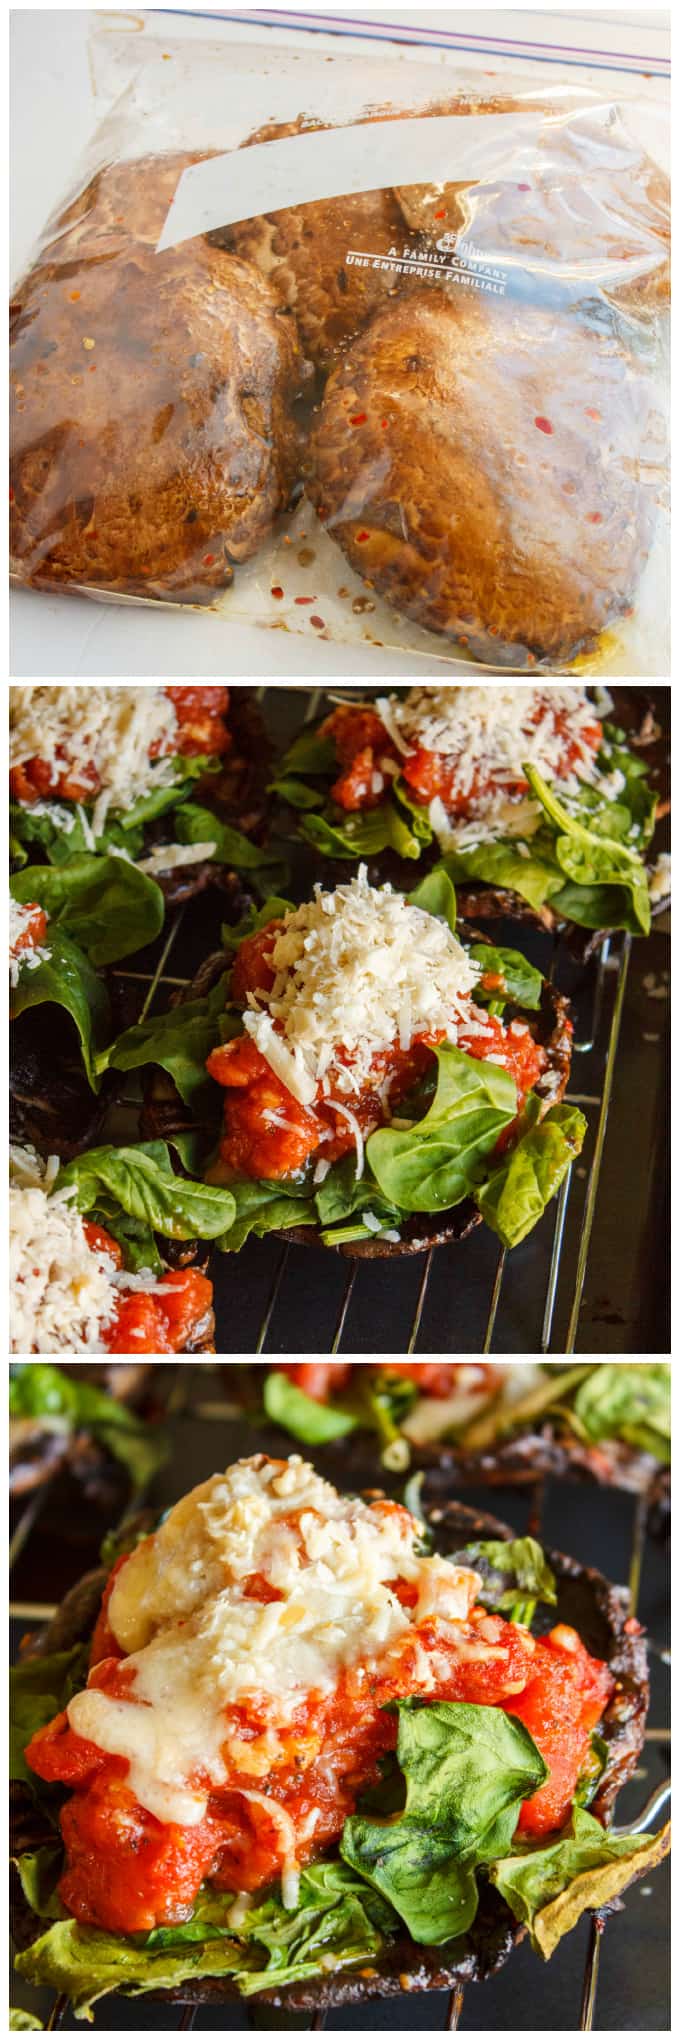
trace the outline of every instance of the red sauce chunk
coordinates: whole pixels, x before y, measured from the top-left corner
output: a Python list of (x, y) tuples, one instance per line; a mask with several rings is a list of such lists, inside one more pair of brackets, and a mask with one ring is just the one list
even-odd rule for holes
[[(280, 1180), (295, 1175), (317, 1157), (331, 1163), (355, 1149), (355, 1134), (346, 1116), (332, 1105), (333, 1069), (351, 1060), (339, 1043), (329, 1071), (330, 1095), (319, 1090), (311, 1105), (302, 1106), (272, 1069), (251, 1038), (243, 1034), (213, 1050), (206, 1064), (209, 1074), (225, 1089), (224, 1136), (219, 1149), (222, 1162), (231, 1170), (258, 1180)], [(416, 1034), (406, 1050), (396, 1041), (373, 1058), (370, 1074), (359, 1093), (352, 1093), (351, 1110), (364, 1139), (385, 1123), (433, 1062), (432, 1048), (445, 1038), (442, 1031)], [(546, 1065), (545, 1051), (535, 1042), (526, 1023), (515, 1021), (506, 1026), (499, 1018), (477, 1008), (469, 1001), (469, 1021), (463, 1020), (457, 1030), (457, 1045), (474, 1059), (499, 1058), (516, 1083), (518, 1112)], [(273, 983), (271, 952), (281, 921), (275, 921), (241, 943), (232, 972), (232, 997), (245, 1005), (249, 992), (269, 993)]]
[[(106, 1351), (119, 1354), (186, 1352), (212, 1308), (212, 1283), (196, 1269), (165, 1271), (154, 1283), (153, 1292), (140, 1290), (121, 1291), (113, 1320), (101, 1333)], [(117, 1242), (103, 1227), (85, 1219), (84, 1232), (92, 1250), (106, 1255), (116, 1270), (123, 1268), (123, 1255)]]

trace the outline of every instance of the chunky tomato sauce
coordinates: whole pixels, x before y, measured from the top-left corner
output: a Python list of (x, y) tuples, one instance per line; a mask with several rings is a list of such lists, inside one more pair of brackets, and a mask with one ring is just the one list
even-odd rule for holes
[[(294, 1824), (296, 1860), (303, 1865), (336, 1841), (364, 1788), (378, 1781), (380, 1758), (396, 1746), (398, 1722), (387, 1703), (407, 1695), (503, 1707), (525, 1723), (548, 1765), (548, 1780), (522, 1808), (517, 1830), (534, 1836), (552, 1832), (564, 1823), (589, 1754), (591, 1732), (601, 1718), (614, 1684), (606, 1665), (590, 1656), (575, 1631), (561, 1624), (539, 1642), (525, 1630), (476, 1607), (466, 1623), (453, 1627), (430, 1617), (419, 1622), (389, 1647), (367, 1678), (361, 1665), (343, 1671), (333, 1692), (307, 1694), (273, 1744), (268, 1739), (266, 1765), (257, 1759), (257, 1743), (268, 1727), (266, 1702), (224, 1708), (224, 1753), (229, 1783), (209, 1791), (206, 1816), (193, 1828), (161, 1822), (138, 1804), (127, 1783), (127, 1760), (109, 1755), (73, 1731), (63, 1713), (36, 1734), (26, 1749), (27, 1761), (42, 1779), (66, 1783), (73, 1791), (60, 1816), (68, 1863), (59, 1888), (63, 1903), (78, 1920), (129, 1934), (187, 1918), (202, 1881), (228, 1891), (257, 1891), (281, 1874), (286, 1858), (275, 1808), (283, 1808)], [(90, 1681), (124, 1702), (134, 1693), (134, 1673), (114, 1646), (103, 1609), (96, 1633)], [(272, 1598), (270, 1583), (254, 1573), (248, 1585), (252, 1598)], [(409, 1606), (417, 1590), (396, 1579), (393, 1591)], [(204, 1774), (196, 1773), (191, 1783), (199, 1790), (210, 1785)], [(246, 1796), (256, 1787), (260, 1795), (256, 1802)]]
[(37, 903), (27, 903), (24, 910), (30, 917), (20, 934), (16, 937), (12, 944), (11, 953), (15, 956), (32, 949), (39, 948), (42, 944), (46, 935), (48, 924), (48, 916)]
[[(229, 705), (229, 689), (221, 687), (180, 687), (164, 689), (173, 702), (177, 718), (177, 728), (172, 739), (165, 747), (165, 754), (221, 756), (230, 748), (232, 739), (224, 719)], [(92, 802), (100, 790), (101, 780), (94, 762), (75, 766), (61, 746), (53, 763), (36, 757), (10, 770), (10, 790), (13, 798), (29, 806), (46, 797), (79, 803)], [(151, 745), (149, 752), (151, 759), (161, 755), (162, 746), (159, 742)]]
[[(195, 1269), (169, 1270), (159, 1277), (153, 1293), (135, 1290), (121, 1293), (115, 1309), (115, 1318), (102, 1333), (105, 1349), (114, 1354), (143, 1353), (175, 1353), (185, 1351), (212, 1306), (212, 1283)], [(84, 1221), (84, 1230), (90, 1246), (95, 1250), (105, 1253), (118, 1270), (123, 1267), (123, 1255), (117, 1242), (100, 1226), (91, 1221)]]
[[(333, 741), (341, 769), (330, 793), (337, 804), (349, 812), (377, 806), (384, 798), (396, 770), (402, 775), (414, 800), (426, 806), (438, 796), (455, 820), (473, 814), (480, 799), (498, 789), (509, 799), (528, 793), (528, 783), (521, 773), (514, 783), (495, 781), (493, 773), (479, 769), (463, 793), (458, 785), (459, 761), (455, 755), (429, 750), (415, 742), (407, 754), (400, 753), (376, 711), (340, 706), (322, 725), (321, 734)], [(602, 725), (595, 719), (581, 731), (578, 742), (570, 735), (568, 710), (557, 713), (554, 723), (563, 743), (562, 754), (554, 775), (558, 778), (568, 777), (581, 758), (584, 741), (595, 756), (602, 743)], [(537, 728), (548, 712), (546, 702), (537, 701), (530, 719)]]
[[(276, 1075), (251, 1038), (244, 1034), (214, 1050), (206, 1062), (209, 1073), (226, 1091), (221, 1159), (230, 1169), (255, 1179), (278, 1180), (295, 1175), (315, 1157), (331, 1164), (355, 1148), (355, 1134), (346, 1116), (333, 1101), (333, 1075), (340, 1065), (352, 1062), (340, 1044), (328, 1072), (330, 1095), (319, 1089), (312, 1105), (303, 1107)], [(446, 1037), (443, 1030), (416, 1034), (406, 1051), (396, 1042), (373, 1058), (369, 1080), (347, 1101), (365, 1139), (385, 1123), (433, 1062), (432, 1048)], [(475, 1059), (500, 1058), (516, 1083), (518, 1111), (546, 1065), (545, 1051), (535, 1042), (525, 1023), (514, 1021), (506, 1028), (499, 1018), (477, 1008), (469, 1001), (469, 1023), (462, 1022), (457, 1029), (457, 1046)], [(270, 992), (274, 979), (270, 954), (282, 921), (274, 921), (241, 944), (232, 973), (232, 998), (245, 1006), (249, 991)]]

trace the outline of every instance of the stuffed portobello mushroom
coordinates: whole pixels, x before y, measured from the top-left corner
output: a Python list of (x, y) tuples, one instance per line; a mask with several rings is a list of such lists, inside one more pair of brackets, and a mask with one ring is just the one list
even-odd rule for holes
[[(225, 883), (231, 868), (254, 871), (277, 861), (263, 844), (269, 747), (250, 693), (217, 686), (93, 687), (15, 686), (10, 699), (10, 849), (17, 871), (13, 886), (15, 897), (24, 903), (38, 885), (37, 897), (66, 930), (86, 926), (95, 963), (114, 961), (154, 938), (162, 925), (164, 900), (173, 905), (213, 882)], [(123, 900), (92, 891), (99, 868), (86, 863), (94, 855), (111, 860), (98, 882), (121, 887)]]
[(337, 862), (370, 859), (371, 868), (408, 871), (413, 862), (440, 860), (457, 887), (461, 913), (534, 919), (550, 930), (566, 923), (593, 932), (619, 928), (648, 933), (651, 915), (667, 898), (669, 882), (663, 860), (657, 872), (646, 861), (658, 814), (664, 811), (666, 787), (658, 726), (630, 689), (610, 694), (580, 687), (466, 687), (416, 687), (374, 699), (338, 705), (314, 727), (301, 731), (279, 764), (274, 790), (299, 816), (299, 831), (323, 858)]
[(363, 1361), (285, 1361), (272, 1372), (259, 1367), (257, 1384), (250, 1370), (242, 1389), (247, 1406), (321, 1456), (321, 1466), (335, 1470), (351, 1464), (353, 1478), (368, 1482), (377, 1469), (399, 1475), (410, 1467), (447, 1489), (453, 1484), (524, 1484), (544, 1475), (585, 1479), (662, 1499), (667, 1493), (670, 1456), (670, 1366), (664, 1363), (642, 1365), (600, 1362), (569, 1365), (523, 1362), (507, 1368), (490, 1362), (392, 1361), (377, 1365)]
[(33, 1149), (13, 1147), (10, 1152), (10, 1351), (17, 1354), (105, 1353), (133, 1355), (213, 1350), (212, 1285), (203, 1271), (207, 1257), (204, 1244), (221, 1232), (231, 1205), (218, 1190), (194, 1184), (174, 1173), (168, 1148), (161, 1143), (95, 1148), (61, 1168), (56, 1155), (43, 1162)]
[(77, 1536), (82, 1529), (83, 1507), (120, 1512), (131, 1493), (142, 1488), (167, 1457), (167, 1444), (162, 1430), (144, 1418), (151, 1370), (147, 1364), (114, 1362), (107, 1366), (83, 1361), (65, 1367), (34, 1361), (12, 1364), (9, 1395), (10, 1495), (19, 1500), (49, 1482), (51, 1510), (57, 1509), (66, 1534)]
[(301, 2010), (482, 1978), (498, 1968), (525, 1933), (545, 1959), (584, 1912), (607, 1905), (666, 1853), (667, 1836), (617, 1834), (610, 1824), (617, 1792), (635, 1767), (643, 1739), (648, 1696), (645, 1646), (625, 1593), (590, 1570), (452, 1502), (437, 1511), (435, 1527), (373, 1490), (369, 1500), (346, 1499), (302, 1461), (259, 1456), (241, 1461), (185, 1496), (149, 1535), (130, 1527), (129, 1547), (110, 1571), (84, 1579), (15, 1674), (14, 1929), (22, 1977), (66, 1992), (80, 2015), (111, 1989), (198, 2002), (243, 1997)]
[[(231, 968), (224, 952), (209, 961), (191, 993), (210, 982), (210, 989), (122, 1036), (110, 1052), (112, 1068), (156, 1064), (162, 1073), (148, 1091), (143, 1131), (166, 1138), (203, 1133), (206, 1178), (232, 1199), (232, 1217), (219, 1244), (228, 1251), (269, 1230), (354, 1255), (415, 1253), (446, 1239), (461, 1238), (484, 1217), (506, 1245), (517, 1244), (534, 1226), (581, 1147), (586, 1124), (578, 1109), (563, 1102), (570, 1066), (572, 1032), (566, 1002), (519, 953), (455, 933), (455, 894), (446, 873), (431, 874), (408, 899), (388, 886), (372, 887), (362, 866), (354, 879), (295, 908), (269, 901), (238, 944)], [(204, 1049), (204, 1066), (187, 1061)]]

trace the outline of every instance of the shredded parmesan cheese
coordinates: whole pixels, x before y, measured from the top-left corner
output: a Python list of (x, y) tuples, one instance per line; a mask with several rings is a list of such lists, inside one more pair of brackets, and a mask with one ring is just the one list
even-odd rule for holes
[[(461, 687), (418, 688), (377, 700), (376, 707), (387, 733), (404, 756), (418, 748), (445, 756), (454, 773), (454, 794), (466, 804), (465, 818), (453, 821), (439, 795), (429, 804), (429, 818), (442, 847), (468, 848), (481, 840), (501, 836), (531, 836), (541, 822), (540, 804), (516, 791), (526, 763), (531, 763), (546, 780), (559, 779), (562, 794), (577, 794), (580, 783), (601, 781), (603, 790), (615, 795), (615, 787), (605, 788), (587, 732), (600, 713), (583, 688)], [(568, 774), (564, 772), (566, 717), (569, 743), (578, 746)], [(540, 721), (533, 720), (540, 707)]]
[(136, 1289), (153, 1294), (159, 1287), (150, 1269), (132, 1275), (118, 1269), (109, 1253), (88, 1243), (84, 1221), (74, 1205), (72, 1191), (51, 1189), (60, 1166), (55, 1156), (44, 1166), (33, 1149), (10, 1149), (10, 1284), (11, 1306), (10, 1349), (14, 1354), (102, 1353), (107, 1350), (102, 1334), (113, 1323), (121, 1291)]
[[(425, 1558), (415, 1549), (420, 1527), (409, 1515), (342, 1497), (296, 1455), (284, 1462), (253, 1457), (197, 1487), (172, 1510), (152, 1539), (140, 1544), (117, 1577), (109, 1605), (109, 1621), (133, 1677), (125, 1701), (92, 1687), (74, 1697), (67, 1710), (72, 1727), (106, 1751), (129, 1759), (129, 1784), (139, 1802), (160, 1819), (194, 1825), (203, 1818), (210, 1788), (228, 1781), (230, 1754), (236, 1769), (242, 1769), (242, 1723), (249, 1701), (266, 1726), (248, 1734), (248, 1770), (255, 1776), (275, 1769), (280, 1739), (309, 1695), (330, 1695), (346, 1669), (359, 1681), (403, 1643), (414, 1622), (435, 1617), (449, 1638), (463, 1632), (479, 1584), (475, 1573), (438, 1558)], [(294, 1903), (296, 1832), (291, 1817), (271, 1795), (238, 1786), (244, 1798), (263, 1807), (279, 1829), (285, 1903)], [(264, 1602), (248, 1596), (251, 1575), (261, 1575), (280, 1598)], [(403, 1607), (393, 1588), (396, 1578), (416, 1584), (416, 1607)]]
[(191, 844), (170, 843), (158, 846), (144, 858), (137, 861), (138, 869), (154, 877), (165, 871), (211, 859), (215, 854), (216, 845), (213, 840)]
[(416, 1034), (441, 1030), (454, 1042), (460, 1020), (470, 1016), (465, 1003), (479, 973), (446, 923), (412, 905), (390, 886), (372, 889), (362, 865), (357, 876), (331, 893), (316, 886), (314, 900), (286, 914), (270, 955), (276, 977), (271, 992), (251, 992), (242, 1023), (275, 1073), (303, 1106), (311, 1104), (332, 1063), (333, 1104), (350, 1118), (357, 1146), (357, 1173), (361, 1174), (361, 1132), (335, 1094), (357, 1095), (369, 1074), (374, 1056), (396, 1042), (407, 1049)]
[[(101, 834), (109, 809), (127, 809), (140, 797), (172, 783), (172, 758), (178, 725), (175, 706), (163, 687), (84, 686), (29, 686), (12, 688), (10, 700), (10, 766), (15, 767), (37, 757), (51, 768), (55, 787), (66, 764), (75, 771), (94, 765), (100, 782), (89, 822), (79, 809), (89, 847), (94, 849), (96, 837)], [(157, 747), (160, 755), (150, 758), (151, 747)]]

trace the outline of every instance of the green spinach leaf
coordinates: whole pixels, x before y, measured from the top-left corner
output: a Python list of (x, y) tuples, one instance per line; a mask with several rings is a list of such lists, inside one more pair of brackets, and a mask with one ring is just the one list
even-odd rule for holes
[[(183, 1101), (199, 1114), (206, 1109), (219, 1119), (219, 1093), (205, 1067), (209, 1053), (226, 1038), (225, 1025), (229, 1018), (225, 1011), (229, 990), (229, 972), (225, 973), (206, 996), (188, 1001), (164, 1014), (152, 1017), (126, 1030), (97, 1059), (97, 1071), (109, 1068), (130, 1070), (157, 1063), (173, 1080)], [(240, 1031), (240, 1022), (234, 1022), (234, 1031)]]
[(10, 1779), (30, 1785), (39, 1795), (41, 1783), (26, 1764), (24, 1752), (32, 1737), (65, 1708), (73, 1694), (83, 1688), (87, 1681), (89, 1650), (87, 1645), (78, 1644), (71, 1649), (35, 1658), (29, 1658), (11, 1669), (10, 1678)]
[(530, 1626), (538, 1601), (553, 1605), (557, 1602), (556, 1581), (541, 1546), (532, 1536), (508, 1540), (484, 1540), (467, 1546), (467, 1560), (481, 1576), (482, 1582), (478, 1599), (491, 1610), (504, 1614), (508, 1620)]
[[(485, 944), (475, 944), (470, 947), (470, 958), (480, 967), (481, 979), (474, 991), (475, 1002), (479, 1004), (490, 1002), (499, 1010), (507, 1001), (526, 1010), (536, 1010), (540, 1007), (543, 978), (541, 973), (519, 952), (513, 949)], [(490, 977), (497, 981), (494, 986), (486, 987), (482, 979)]]
[(528, 1926), (533, 1949), (547, 1961), (565, 1934), (573, 1929), (584, 1911), (594, 1911), (609, 1904), (638, 1876), (648, 1874), (669, 1850), (670, 1832), (667, 1828), (658, 1835), (620, 1836), (606, 1830), (584, 1809), (575, 1805), (569, 1822), (560, 1835), (545, 1846), (527, 1845), (492, 1866), (488, 1875), (517, 1919)]
[(366, 1152), (371, 1171), (387, 1201), (402, 1212), (431, 1212), (451, 1208), (472, 1191), (481, 1163), (492, 1153), (501, 1132), (516, 1116), (517, 1096), (513, 1079), (497, 1063), (473, 1059), (454, 1046), (445, 1043), (434, 1050), (438, 1065), (438, 1080), (434, 1100), (424, 1118), (408, 1131), (380, 1130), (370, 1136)]
[(413, 831), (394, 804), (388, 799), (375, 808), (349, 813), (341, 823), (325, 816), (310, 813), (303, 816), (300, 826), (305, 837), (324, 855), (355, 860), (374, 857), (386, 849), (393, 849), (400, 857), (413, 860), (420, 856), (420, 845)]
[(104, 966), (128, 955), (153, 941), (163, 926), (164, 901), (160, 886), (126, 859), (109, 855), (100, 856), (84, 853), (61, 865), (31, 865), (11, 879), (10, 889), (15, 899), (25, 904), (35, 901), (49, 914), (48, 942), (56, 925), (83, 950), (94, 966)]
[(484, 1219), (506, 1247), (511, 1248), (520, 1243), (534, 1227), (558, 1189), (571, 1163), (581, 1150), (587, 1129), (585, 1117), (577, 1107), (562, 1103), (552, 1108), (538, 1124), (531, 1124), (485, 1182), (474, 1191), (475, 1198)]
[(594, 1366), (576, 1390), (570, 1410), (576, 1425), (589, 1441), (597, 1444), (606, 1439), (618, 1438), (637, 1450), (647, 1452), (664, 1465), (670, 1463), (671, 1413), (670, 1367), (667, 1363), (640, 1365), (618, 1363), (613, 1365), (602, 1362)]
[(383, 1822), (359, 1813), (346, 1821), (340, 1846), (343, 1859), (375, 1885), (405, 1922), (415, 1941), (437, 1946), (466, 1932), (476, 1915), (478, 1900), (475, 1866), (493, 1861), (510, 1847), (521, 1805), (545, 1780), (548, 1771), (525, 1726), (499, 1708), (447, 1702), (428, 1704), (406, 1699), (397, 1703), (399, 1722), (397, 1758), (406, 1780), (406, 1802), (402, 1815)]
[(125, 1213), (171, 1239), (215, 1239), (232, 1223), (235, 1207), (230, 1190), (188, 1180), (174, 1172), (166, 1142), (157, 1141), (133, 1146), (103, 1147), (86, 1152), (61, 1169), (57, 1178), (56, 1188), (74, 1188), (76, 1208), (82, 1212), (91, 1210), (103, 1193), (114, 1198)]
[(420, 882), (417, 888), (408, 895), (409, 903), (444, 921), (455, 935), (457, 912), (455, 890), (448, 873), (439, 865)]
[(266, 1373), (263, 1390), (263, 1403), (265, 1412), (272, 1421), (280, 1425), (303, 1443), (310, 1446), (321, 1445), (335, 1438), (345, 1436), (357, 1427), (358, 1419), (334, 1403), (324, 1403), (309, 1396), (281, 1370)]
[(13, 1019), (42, 1004), (54, 1004), (64, 1009), (73, 1021), (78, 1034), (83, 1062), (89, 1084), (95, 1092), (99, 1087), (102, 1046), (110, 1025), (110, 1010), (107, 992), (88, 959), (70, 937), (57, 926), (49, 926), (45, 940), (49, 955), (34, 968), (22, 970), (17, 987), (11, 991), (10, 1009)]

